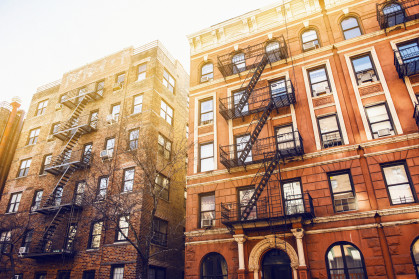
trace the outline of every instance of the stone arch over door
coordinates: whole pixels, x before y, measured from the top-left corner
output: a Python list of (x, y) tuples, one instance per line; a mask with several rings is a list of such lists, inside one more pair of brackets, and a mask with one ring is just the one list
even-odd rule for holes
[(260, 269), (261, 260), (265, 252), (271, 249), (279, 249), (287, 253), (288, 257), (290, 258), (292, 271), (293, 271), (293, 278), (296, 279), (298, 278), (297, 271), (299, 265), (298, 256), (296, 252), (293, 247), (289, 243), (282, 239), (273, 235), (269, 235), (263, 240), (256, 244), (250, 253), (249, 258), (249, 271), (254, 271), (254, 279), (259, 279)]

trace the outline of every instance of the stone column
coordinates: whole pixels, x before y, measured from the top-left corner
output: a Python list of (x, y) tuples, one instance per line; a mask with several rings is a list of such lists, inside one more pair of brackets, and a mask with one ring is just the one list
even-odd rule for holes
[(242, 234), (238, 234), (233, 236), (238, 245), (238, 252), (239, 266), (239, 270), (245, 270), (244, 253), (244, 243), (247, 239), (246, 235)]
[[(296, 239), (298, 256), (299, 264), (298, 271), (299, 277), (300, 279), (304, 279), (308, 278), (308, 271), (306, 266), (304, 250), (303, 241), (304, 229), (300, 228), (295, 228), (297, 229), (291, 229), (291, 231), (295, 237)], [(294, 278), (295, 276), (296, 270), (294, 270)]]

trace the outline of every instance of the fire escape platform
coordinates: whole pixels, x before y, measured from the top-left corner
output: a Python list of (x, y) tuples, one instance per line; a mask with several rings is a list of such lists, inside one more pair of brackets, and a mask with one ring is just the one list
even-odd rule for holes
[(67, 128), (65, 128), (55, 133), (53, 133), (53, 136), (63, 141), (67, 141), (71, 138), (73, 134), (78, 133), (82, 134), (87, 134), (93, 132), (97, 130), (96, 125), (97, 124), (93, 125), (90, 123), (84, 123), (79, 125)]
[(66, 204), (55, 205), (53, 206), (42, 207), (34, 211), (35, 212), (40, 213), (46, 215), (54, 214), (61, 209), (63, 213), (71, 210), (72, 206), (74, 210), (82, 210), (82, 206), (74, 203), (68, 203)]
[(51, 252), (45, 252), (31, 253), (23, 254), (22, 257), (27, 258), (43, 260), (56, 258), (58, 256), (63, 257), (67, 257), (69, 258), (74, 257), (75, 253), (74, 251), (71, 251), (63, 249), (58, 249)]
[(65, 99), (61, 101), (61, 103), (71, 109), (75, 109), (80, 100), (80, 98), (85, 97), (87, 97), (87, 100), (98, 100), (102, 98), (103, 96), (95, 91), (91, 91), (84, 94), (78, 95), (74, 95)]
[(67, 167), (73, 167), (77, 169), (82, 169), (87, 168), (90, 166), (90, 162), (87, 162), (86, 164), (85, 160), (81, 159), (77, 159), (73, 160), (70, 160), (67, 162), (62, 163), (53, 165), (45, 168), (45, 171), (54, 175), (58, 175), (63, 174), (66, 170)]
[[(402, 0), (395, 2), (389, 1), (385, 1), (381, 3), (377, 3), (376, 6), (377, 20), (381, 29), (386, 29), (395, 26), (399, 24), (404, 24), (409, 21), (414, 20), (419, 18), (419, 0)], [(395, 3), (396, 5), (400, 5), (400, 7), (395, 7), (397, 6), (389, 7)], [(387, 8), (387, 11), (384, 9)]]
[(414, 114), (413, 116), (415, 120), (418, 127), (419, 127), (419, 104), (416, 104), (415, 107)]

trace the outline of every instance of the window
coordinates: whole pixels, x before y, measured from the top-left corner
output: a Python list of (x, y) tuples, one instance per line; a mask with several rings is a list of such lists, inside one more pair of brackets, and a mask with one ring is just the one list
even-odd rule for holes
[(36, 273), (35, 275), (35, 279), (46, 279), (47, 274), (46, 272), (42, 272), (40, 273)]
[(18, 192), (20, 193), (15, 193), (11, 194), (11, 199), (10, 197), (9, 204), (7, 209), (7, 213), (13, 213), (17, 212), (19, 207), (22, 195), (22, 192)]
[(124, 170), (124, 177), (123, 188), (123, 192), (130, 192), (133, 190), (134, 178), (135, 169), (133, 168), (128, 169)]
[(66, 250), (71, 251), (73, 250), (74, 246), (74, 242), (77, 231), (77, 223), (71, 223), (69, 227), (68, 228), (67, 236), (66, 238), (66, 242), (65, 246)]
[(367, 275), (363, 258), (362, 253), (354, 246), (350, 243), (346, 242), (340, 242), (331, 246), (328, 250), (326, 254), (326, 262), (328, 274), (329, 278), (334, 279), (351, 279), (353, 278), (366, 279)]
[(173, 109), (167, 104), (162, 99), (161, 104), (160, 116), (166, 120), (166, 122), (172, 125), (173, 113)]
[(199, 125), (203, 125), (212, 123), (213, 121), (213, 100), (211, 97), (210, 99), (202, 100), (200, 102), (200, 110), (199, 114), (200, 116), (199, 121)]
[(36, 144), (37, 142), (40, 131), (40, 128), (35, 128), (37, 129), (30, 130), (29, 137), (27, 141), (27, 145), (29, 145)]
[(148, 279), (166, 279), (166, 269), (164, 268), (154, 266), (150, 266), (148, 272)]
[(14, 279), (23, 279), (23, 274), (15, 274), (13, 278)]
[(311, 70), (308, 71), (309, 76), (309, 80), (312, 93), (312, 96), (317, 96), (325, 94), (331, 92), (327, 73), (326, 68), (327, 67), (323, 66), (322, 67)]
[(87, 143), (89, 144), (85, 144), (83, 150), (82, 162), (87, 165), (91, 163), (90, 162), (92, 155), (92, 143)]
[(88, 271), (83, 271), (83, 274), (82, 279), (95, 279), (95, 270), (86, 270)]
[(416, 237), (416, 238), (413, 242), (411, 246), (411, 253), (412, 259), (414, 266), (417, 278), (419, 278), (419, 237)]
[(70, 279), (70, 277), (71, 271), (59, 271), (57, 277), (57, 279)]
[(356, 202), (355, 195), (353, 187), (352, 179), (349, 171), (342, 171), (340, 172), (328, 174), (328, 178), (332, 194), (332, 199), (334, 207), (335, 212), (342, 212), (347, 211), (356, 210)]
[(146, 78), (146, 74), (147, 64), (145, 63), (138, 65), (137, 74), (137, 81), (140, 81), (145, 79)]
[(241, 98), (242, 100), (243, 93), (245, 93), (245, 90), (243, 90), (239, 91), (233, 92), (233, 99), (234, 107), (236, 111), (236, 115), (246, 115), (249, 109), (248, 99), (246, 102), (245, 105), (244, 105), (242, 110), (240, 112), (239, 109), (236, 107), (239, 105)]
[(97, 82), (96, 87), (96, 93), (100, 95), (101, 96), (103, 96), (104, 89), (104, 85), (105, 83), (102, 79), (102, 81)]
[(234, 74), (245, 71), (246, 69), (245, 53), (236, 53), (232, 58), (232, 62), (233, 72)]
[(31, 163), (31, 159), (24, 159), (26, 160), (22, 160), (20, 166), (19, 171), (17, 177), (23, 177), (28, 175), (29, 170)]
[(112, 104), (111, 111), (111, 115), (112, 115), (114, 120), (117, 121), (118, 121), (120, 113), (120, 104), (114, 104), (113, 106)]
[(48, 100), (44, 100), (44, 101), (39, 102), (37, 108), (37, 110), (35, 116), (37, 116), (41, 115), (45, 113), (48, 102)]
[(113, 154), (115, 145), (115, 138), (108, 138), (107, 140), (106, 138), (105, 145), (105, 149), (109, 151), (112, 155)]
[(108, 176), (104, 177), (99, 178), (98, 194), (97, 198), (99, 199), (97, 200), (101, 200), (105, 199), (107, 193), (108, 183)]
[(158, 195), (157, 196), (163, 199), (168, 200), (169, 200), (169, 190), (170, 180), (165, 176), (160, 173), (157, 173), (155, 180), (155, 189)]
[(209, 143), (201, 144), (199, 147), (199, 171), (202, 172), (214, 170), (214, 150), (213, 141)]
[(171, 155), (171, 152), (172, 142), (170, 141), (165, 137), (160, 134), (158, 136), (158, 153), (166, 159), (170, 159)]
[(46, 168), (50, 166), (52, 157), (52, 154), (47, 154), (49, 155), (45, 155), (43, 159), (43, 163), (41, 167), (40, 174), (40, 175), (44, 175), (47, 174), (45, 171)]
[(40, 208), (43, 194), (43, 190), (36, 190), (34, 196), (33, 201), (31, 207), (31, 212), (33, 212)]
[(201, 82), (205, 82), (213, 79), (213, 74), (214, 76), (213, 69), (213, 64), (211, 63), (206, 63), (208, 64), (203, 65), (201, 69)]
[(123, 84), (125, 79), (125, 73), (120, 73), (122, 74), (117, 75), (116, 79), (116, 83), (120, 83)]
[[(238, 193), (239, 197), (240, 209), (240, 216), (242, 215), (245, 209), (254, 193), (254, 187), (250, 188), (242, 189), (240, 189)], [(247, 219), (247, 220), (256, 219), (257, 217), (257, 209), (256, 205), (255, 205), (252, 210)]]
[[(250, 134), (246, 134), (248, 135), (244, 135), (235, 137), (236, 145), (236, 155), (237, 159), (239, 159), (248, 142), (250, 141)], [(251, 162), (252, 160), (252, 150), (250, 150), (244, 162)]]
[(164, 69), (163, 78), (163, 85), (168, 88), (170, 92), (174, 93), (175, 83), (175, 81), (173, 77), (165, 70)]
[(117, 232), (116, 236), (116, 241), (125, 241), (128, 235), (129, 229), (129, 216), (122, 216), (119, 218)]
[(392, 122), (389, 116), (388, 110), (386, 104), (379, 104), (365, 108), (370, 128), (372, 134), (374, 139), (377, 138), (386, 136), (395, 135), (395, 133)]
[(217, 253), (210, 253), (205, 256), (202, 261), (201, 268), (201, 275), (200, 279), (215, 279), (213, 278), (222, 279), (227, 279), (228, 277), (228, 271), (227, 264), (223, 256)]
[(60, 123), (54, 123), (53, 125), (52, 123), (50, 134), (54, 134), (59, 132), (60, 128)]
[(200, 226), (201, 228), (210, 227), (215, 225), (215, 195), (213, 192), (212, 194), (202, 195), (200, 198), (200, 219), (201, 221)]
[(133, 106), (133, 111), (132, 113), (134, 114), (143, 112), (142, 111), (143, 95), (138, 95), (134, 97)]
[(381, 166), (384, 176), (385, 181), (391, 202), (392, 205), (399, 204), (413, 203), (416, 199), (414, 195), (414, 190), (406, 164), (404, 162), (398, 163), (389, 164)]
[(122, 265), (115, 265), (111, 267), (111, 279), (123, 279), (124, 275), (124, 266)]
[(27, 253), (29, 252), (29, 248), (32, 241), (32, 238), (34, 230), (32, 229), (28, 230), (27, 229), (24, 235), (21, 247), (25, 247), (25, 252), (23, 253)]
[(319, 117), (318, 119), (318, 123), (320, 135), (322, 146), (323, 148), (327, 148), (341, 145), (343, 144), (342, 139), (339, 123), (336, 115), (331, 115), (329, 116)]
[(285, 77), (281, 79), (277, 80), (269, 83), (271, 95), (275, 102), (276, 103), (280, 102), (280, 104), (285, 103), (283, 102), (288, 101), (287, 89)]
[(130, 150), (134, 150), (138, 148), (139, 130), (140, 129), (134, 129), (129, 132), (129, 146)]
[(399, 3), (390, 3), (387, 5), (385, 5), (382, 11), (385, 16), (386, 22), (387, 22), (386, 27), (391, 27), (405, 22), (405, 18), (404, 11)]
[(98, 111), (94, 111), (90, 114), (89, 122), (90, 128), (91, 126), (94, 130), (95, 129), (97, 128), (98, 116)]
[(152, 243), (157, 244), (163, 246), (167, 246), (167, 239), (168, 223), (167, 221), (159, 219), (160, 218), (154, 218), (153, 221), (154, 232), (153, 233), (153, 237), (151, 241)]
[(85, 181), (81, 181), (76, 183), (75, 191), (74, 202), (77, 205), (81, 205), (83, 201), (84, 197), (84, 193), (86, 186), (87, 185)]
[(293, 132), (293, 128), (292, 124), (281, 126), (275, 128), (276, 139), (277, 145), (277, 149), (281, 151), (285, 151), (296, 148), (296, 144), (299, 145), (299, 141), (296, 141), (295, 136), (295, 134), (299, 135), (298, 134)]
[(98, 221), (92, 223), (90, 235), (88, 244), (88, 248), (91, 249), (96, 249), (100, 247), (101, 233), (102, 233), (103, 221)]
[(10, 231), (2, 231), (0, 234), (0, 255), (4, 253), (9, 253), (11, 248), (11, 240), (12, 232)]
[(369, 54), (361, 56), (359, 56), (351, 59), (358, 85), (362, 85), (364, 83), (368, 82), (377, 81), (377, 77), (371, 58)]
[(302, 38), (303, 50), (306, 51), (314, 49), (318, 47), (320, 47), (317, 33), (315, 30), (311, 29), (302, 33)]
[(294, 181), (289, 181), (282, 183), (282, 192), (283, 196), (285, 213), (288, 215), (300, 214), (305, 212), (304, 205), (303, 192), (302, 194), (301, 181), (299, 180), (292, 180)]
[(357, 18), (353, 17), (348, 17), (344, 19), (343, 19), (341, 23), (341, 27), (343, 32), (344, 37), (346, 40), (360, 36), (362, 34)]
[(55, 206), (59, 206), (61, 203), (63, 192), (63, 188), (62, 186), (58, 186), (55, 190), (54, 197), (54, 204)]
[(408, 42), (397, 46), (400, 53), (400, 55), (403, 61), (403, 63), (410, 63), (419, 60), (419, 43), (417, 38), (415, 41)]
[(280, 43), (277, 41), (272, 41), (268, 43), (265, 48), (265, 52), (267, 53), (268, 57), (268, 58), (271, 63), (277, 61), (281, 59), (280, 52)]

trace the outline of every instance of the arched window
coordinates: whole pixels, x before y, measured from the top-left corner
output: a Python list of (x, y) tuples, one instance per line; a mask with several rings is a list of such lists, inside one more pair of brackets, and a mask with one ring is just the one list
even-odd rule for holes
[(362, 33), (357, 20), (355, 17), (348, 17), (344, 19), (343, 19), (341, 23), (341, 25), (345, 40), (346, 39), (350, 39), (362, 35)]
[(280, 43), (277, 41), (272, 41), (268, 43), (265, 48), (265, 52), (269, 55), (268, 56), (270, 62), (275, 62), (281, 60), (280, 47)]
[(227, 264), (223, 256), (217, 253), (210, 253), (205, 256), (201, 264), (201, 279), (228, 279)]
[(347, 242), (341, 242), (333, 244), (327, 251), (326, 256), (326, 261), (329, 279), (350, 279), (354, 278), (361, 279), (367, 279), (367, 274), (365, 268), (363, 257), (361, 253), (356, 247), (351, 244)]
[(413, 242), (411, 248), (411, 252), (412, 260), (414, 265), (417, 278), (419, 278), (419, 235)]
[(312, 29), (305, 31), (302, 35), (303, 50), (306, 51), (319, 47), (319, 43), (318, 36), (316, 31)]
[(201, 69), (201, 82), (205, 82), (210, 80), (213, 79), (213, 65), (212, 63), (208, 63), (204, 65), (203, 65)]
[(396, 3), (391, 3), (384, 6), (382, 11), (384, 15), (387, 22), (387, 27), (391, 27), (398, 24), (405, 22), (405, 17), (404, 12), (400, 4)]
[(246, 70), (246, 66), (245, 57), (244, 53), (237, 53), (232, 57), (233, 71), (234, 74), (237, 73), (241, 72)]

